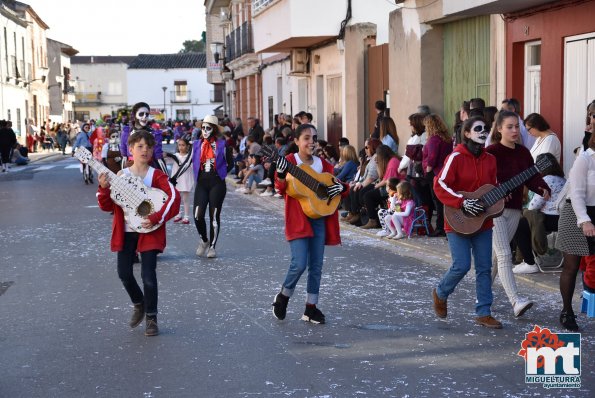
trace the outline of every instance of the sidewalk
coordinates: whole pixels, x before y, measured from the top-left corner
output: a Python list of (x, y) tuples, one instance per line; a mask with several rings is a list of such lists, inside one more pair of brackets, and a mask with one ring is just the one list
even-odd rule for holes
[[(366, 230), (341, 222), (340, 224), (342, 236), (350, 238), (362, 239), (363, 243), (407, 257), (414, 258), (430, 265), (439, 267), (445, 270), (451, 266), (451, 258), (447, 240), (443, 238), (431, 238), (413, 235), (410, 239), (394, 240), (383, 239), (376, 236), (378, 229)], [(559, 272), (553, 273), (540, 273), (533, 274), (515, 275), (517, 282), (525, 283), (533, 287), (540, 287), (552, 291), (559, 292)], [(257, 194), (240, 194), (254, 204), (276, 211), (282, 216), (284, 211), (284, 200), (272, 197), (262, 197)], [(237, 187), (233, 178), (227, 177), (228, 192), (234, 192)], [(576, 298), (580, 297), (581, 289), (577, 288), (575, 292)]]

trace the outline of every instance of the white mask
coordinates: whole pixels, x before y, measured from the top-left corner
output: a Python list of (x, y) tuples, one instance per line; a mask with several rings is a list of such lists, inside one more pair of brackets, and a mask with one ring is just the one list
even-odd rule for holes
[(145, 127), (148, 123), (149, 111), (150, 110), (145, 107), (140, 107), (137, 111), (135, 115), (135, 119), (141, 126)]
[(213, 134), (214, 132), (214, 128), (209, 124), (205, 124), (207, 123), (203, 124), (201, 129), (203, 138), (205, 139), (209, 139)]
[(484, 145), (486, 141), (488, 136), (488, 132), (485, 123), (481, 122), (482, 121), (478, 121), (473, 124), (469, 133), (469, 139), (479, 144)]

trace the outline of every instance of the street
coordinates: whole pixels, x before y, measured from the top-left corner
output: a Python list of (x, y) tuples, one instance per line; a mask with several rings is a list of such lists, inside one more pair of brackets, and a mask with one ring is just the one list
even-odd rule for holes
[(525, 362), (517, 353), (525, 336), (535, 324), (562, 333), (558, 320), (561, 299), (559, 293), (520, 283), (521, 293), (536, 300), (536, 306), (520, 319), (515, 319), (500, 283), (495, 282), (493, 315), (504, 323), (503, 330), (490, 330), (474, 324), (475, 287), (472, 270), (449, 299), (449, 320), (436, 320), (431, 303), (431, 290), (449, 265), (437, 266), (399, 255), (396, 246), (343, 230), (343, 246), (326, 248), (319, 307), (326, 315), (327, 325), (312, 325), (300, 321), (305, 299), (305, 274), (289, 304), (287, 318), (280, 322), (272, 316), (271, 303), (284, 278), (289, 262), (289, 248), (283, 233), (283, 214), (262, 206), (257, 198), (235, 193), (229, 184), (223, 211), (216, 260), (195, 257), (198, 236), (194, 225), (167, 224), (168, 244), (158, 263), (160, 336), (144, 337), (144, 323), (134, 330), (127, 327), (132, 307), (116, 273), (116, 254), (110, 252), (111, 216), (97, 209), (96, 187), (84, 185), (76, 160), (66, 157), (54, 162), (40, 162), (0, 176), (0, 217), (2, 224), (0, 275), (0, 397), (228, 397), (273, 396), (302, 397), (551, 396), (588, 397), (595, 382), (595, 321), (579, 315), (582, 337), (582, 387), (578, 389), (544, 389), (538, 384), (525, 384)]

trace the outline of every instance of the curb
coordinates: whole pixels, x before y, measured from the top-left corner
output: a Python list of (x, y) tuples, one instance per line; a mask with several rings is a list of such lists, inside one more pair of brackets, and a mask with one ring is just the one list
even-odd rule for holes
[[(447, 243), (444, 245), (445, 238), (439, 238), (413, 237), (409, 239), (393, 240), (380, 239), (374, 233), (340, 221), (340, 228), (353, 234), (362, 235), (368, 238), (373, 238), (383, 243), (379, 248), (383, 250), (387, 250), (406, 257), (415, 259), (434, 266), (439, 266), (445, 270), (449, 268), (452, 260)], [(263, 197), (253, 194), (242, 195), (252, 203), (264, 208), (272, 209), (283, 215), (284, 211), (284, 201), (273, 197)], [(539, 287), (554, 292), (559, 292), (558, 278), (556, 278), (556, 283), (538, 281), (525, 275), (515, 274), (515, 279), (520, 282), (531, 287), (535, 288)], [(228, 186), (228, 191), (234, 191), (237, 186), (233, 177), (228, 176), (226, 179)], [(575, 297), (580, 295), (575, 292)], [(437, 248), (440, 244), (443, 248)]]

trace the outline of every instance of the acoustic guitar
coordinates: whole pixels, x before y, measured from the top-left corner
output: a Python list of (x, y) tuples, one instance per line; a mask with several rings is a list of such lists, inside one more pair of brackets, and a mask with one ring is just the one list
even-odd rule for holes
[(458, 191), (464, 198), (475, 199), (481, 199), (486, 208), (485, 212), (477, 216), (472, 216), (465, 214), (462, 210), (444, 205), (444, 215), (448, 223), (454, 231), (460, 234), (469, 236), (478, 232), (486, 219), (500, 216), (504, 210), (505, 201), (504, 198), (530, 178), (546, 169), (552, 165), (548, 158), (542, 156), (536, 164), (507, 181), (496, 187), (490, 184), (483, 185), (473, 192)]
[[(316, 219), (331, 215), (337, 210), (341, 199), (339, 194), (330, 200), (326, 189), (337, 181), (331, 173), (318, 173), (312, 169), (309, 165), (303, 164), (298, 166), (288, 161), (288, 172), (286, 193), (291, 197), (295, 198), (300, 204), (303, 211), (309, 218)], [(263, 146), (261, 153), (273, 162), (279, 157), (278, 153), (274, 152), (270, 147)]]
[(74, 156), (83, 163), (88, 163), (90, 167), (99, 174), (106, 173), (111, 186), (110, 196), (117, 205), (122, 208), (126, 222), (129, 226), (139, 233), (146, 233), (151, 232), (159, 228), (162, 224), (156, 224), (149, 228), (145, 228), (141, 225), (147, 216), (155, 212), (159, 211), (168, 199), (168, 195), (160, 189), (148, 187), (144, 184), (142, 179), (136, 176), (124, 174), (118, 176), (94, 158), (91, 153), (86, 148), (78, 147), (75, 151)]

